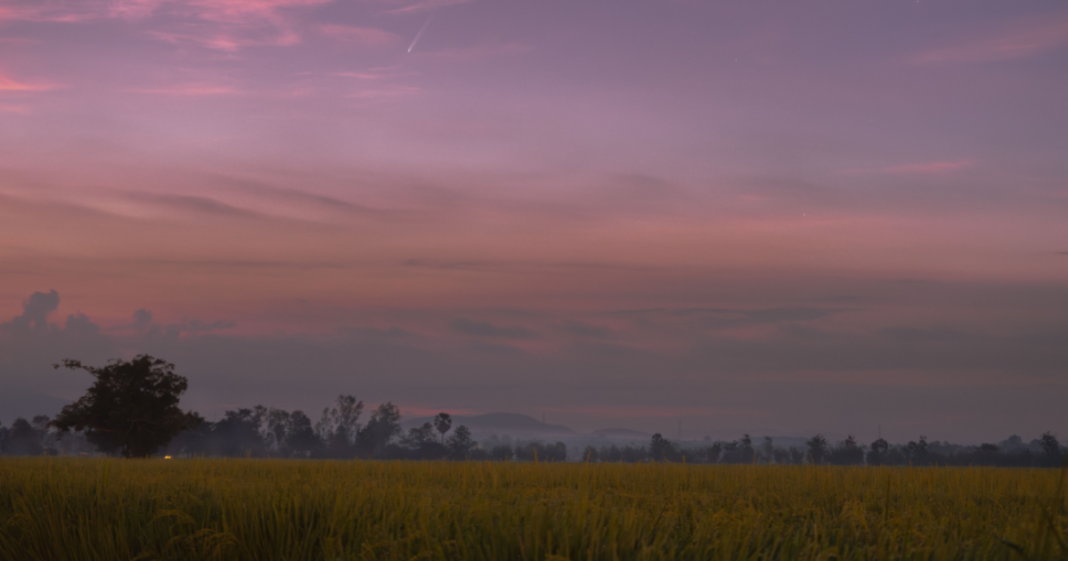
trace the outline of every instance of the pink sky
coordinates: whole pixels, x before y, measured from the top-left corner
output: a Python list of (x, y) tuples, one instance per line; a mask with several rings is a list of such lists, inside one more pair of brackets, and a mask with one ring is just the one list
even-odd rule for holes
[(209, 411), (234, 403), (318, 409), (339, 392), (400, 403), (411, 410), (546, 412), (582, 431), (612, 425), (664, 431), (682, 416), (695, 431), (852, 431), (868, 439), (880, 423), (893, 436), (974, 439), (1067, 430), (1058, 404), (1068, 397), (1068, 159), (1068, 11), (1061, 2), (849, 3), (566, 2), (506, 3), (454, 0), (9, 0), (0, 9), (0, 392), (74, 398), (84, 382), (57, 376), (47, 365), (66, 356), (96, 361), (148, 351), (172, 360), (192, 380), (187, 405)]

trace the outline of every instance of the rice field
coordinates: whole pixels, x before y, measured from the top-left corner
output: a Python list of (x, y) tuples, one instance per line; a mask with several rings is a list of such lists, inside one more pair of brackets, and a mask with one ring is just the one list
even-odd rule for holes
[(1063, 471), (985, 468), (847, 468), (799, 466), (720, 466), (577, 464), (234, 460), (117, 460), (62, 458), (0, 459), (0, 560), (202, 560), (520, 560), (789, 559), (834, 560), (1068, 559)]

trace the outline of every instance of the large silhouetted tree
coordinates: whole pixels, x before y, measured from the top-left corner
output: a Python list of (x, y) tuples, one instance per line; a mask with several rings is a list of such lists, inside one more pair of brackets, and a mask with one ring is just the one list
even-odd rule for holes
[(66, 406), (51, 423), (62, 434), (72, 430), (85, 432), (87, 440), (103, 452), (129, 458), (149, 456), (170, 442), (172, 438), (195, 422), (196, 417), (182, 412), (178, 407), (180, 396), (186, 391), (188, 384), (186, 378), (174, 373), (174, 365), (147, 355), (139, 355), (128, 361), (113, 360), (103, 367), (86, 366), (77, 360), (69, 359), (53, 366), (86, 371), (96, 379), (84, 396), (74, 403)]

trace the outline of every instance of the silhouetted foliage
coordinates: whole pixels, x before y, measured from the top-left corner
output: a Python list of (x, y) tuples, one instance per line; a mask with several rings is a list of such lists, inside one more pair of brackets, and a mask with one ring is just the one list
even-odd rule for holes
[(884, 465), (889, 463), (889, 444), (886, 440), (879, 438), (871, 444), (870, 449), (866, 457), (868, 465)]
[(490, 451), (490, 458), (495, 460), (506, 461), (513, 459), (513, 452), (511, 446), (507, 445), (499, 445), (493, 447)]
[(234, 457), (267, 457), (267, 447), (259, 428), (265, 417), (267, 410), (262, 405), (252, 409), (244, 408), (234, 411), (226, 411), (223, 419), (215, 423), (207, 443), (207, 448), (210, 454), (214, 455)]
[(774, 442), (772, 438), (768, 436), (765, 436), (761, 446), (761, 452), (762, 456), (761, 460), (765, 463), (769, 463), (773, 462), (775, 457), (774, 453), (775, 451)]
[(567, 460), (567, 448), (565, 444), (561, 442), (557, 442), (551, 445), (547, 445), (539, 441), (526, 442), (521, 441), (516, 444), (514, 450), (514, 458), (519, 461), (560, 462)]
[(672, 461), (674, 456), (677, 455), (675, 448), (671, 442), (664, 438), (660, 433), (656, 433), (651, 437), (650, 448), (650, 455), (654, 461)]
[(746, 434), (740, 439), (724, 444), (722, 450), (721, 463), (736, 464), (748, 464), (753, 462), (755, 456), (755, 452), (752, 446), (752, 441), (750, 435)]
[(1043, 459), (1043, 464), (1048, 467), (1056, 467), (1061, 465), (1064, 461), (1065, 455), (1062, 451), (1057, 438), (1050, 432), (1046, 432), (1041, 436), (1040, 441), (1042, 449)]
[(385, 457), (382, 453), (392, 438), (401, 432), (400, 422), (401, 416), (397, 407), (390, 402), (381, 405), (373, 412), (369, 421), (357, 434), (355, 443), (357, 455), (364, 458)]
[(470, 459), (471, 452), (475, 447), (477, 443), (472, 439), (470, 430), (461, 424), (447, 440), (445, 444), (448, 450), (449, 458), (455, 460), (463, 460)]
[(910, 440), (903, 450), (906, 461), (911, 465), (920, 466), (928, 465), (932, 459), (928, 449), (928, 444), (925, 436), (921, 436), (918, 442)]
[[(15, 420), (9, 429), (0, 429), (0, 453), (8, 455), (31, 456), (40, 456), (46, 453), (45, 440), (47, 436), (47, 427), (38, 427), (39, 423), (32, 423), (21, 417)], [(37, 416), (34, 421), (43, 418), (46, 425), (48, 417)]]
[(65, 360), (61, 366), (87, 371), (96, 379), (85, 395), (74, 403), (66, 406), (51, 424), (58, 429), (61, 435), (73, 430), (84, 432), (88, 440), (103, 452), (128, 457), (147, 457), (166, 445), (178, 434), (196, 421), (196, 417), (183, 413), (178, 407), (179, 398), (187, 388), (187, 379), (174, 373), (174, 365), (147, 355), (139, 355), (129, 361), (113, 360), (103, 367), (87, 366), (76, 360)]
[(297, 410), (288, 415), (286, 430), (286, 437), (284, 443), (284, 448), (291, 457), (306, 458), (316, 456), (321, 446), (321, 442), (313, 429), (311, 419), (301, 411)]
[(821, 434), (817, 434), (807, 441), (809, 461), (814, 464), (822, 464), (827, 451), (827, 441)]
[(704, 461), (708, 463), (718, 463), (722, 454), (723, 444), (719, 442), (716, 442), (711, 445), (704, 448)]
[[(1020, 436), (1014, 434), (998, 444), (999, 449), (1005, 452), (1020, 452), (1025, 450), (1029, 447), (1027, 445)], [(925, 437), (921, 437), (922, 440)]]
[(435, 430), (429, 421), (420, 426), (409, 429), (408, 433), (400, 439), (400, 446), (403, 456), (408, 459), (427, 460), (439, 460), (447, 457), (448, 451), (444, 444), (439, 443), (435, 435)]
[[(491, 435), (481, 447), (468, 428), (462, 425), (452, 429), (452, 418), (445, 412), (403, 434), (399, 409), (389, 402), (377, 406), (364, 426), (359, 423), (365, 405), (352, 396), (339, 395), (333, 407), (327, 407), (316, 424), (303, 412), (258, 406), (226, 411), (221, 421), (208, 422), (195, 412), (183, 413), (177, 408), (178, 397), (186, 390), (185, 379), (173, 373), (173, 365), (142, 354), (129, 362), (113, 361), (103, 368), (87, 367), (76, 361), (65, 361), (64, 366), (90, 371), (98, 380), (82, 399), (66, 408), (53, 422), (46, 416), (15, 420), (11, 427), (0, 426), (0, 455), (81, 454), (90, 443), (106, 453), (119, 453), (127, 457), (148, 455), (164, 444), (149, 445), (151, 438), (169, 441), (165, 453), (175, 456), (325, 458), (343, 459), (472, 460), (562, 462), (568, 459), (567, 447), (563, 442), (518, 441)], [(577, 460), (592, 462), (649, 462), (801, 464), (953, 466), (1058, 467), (1065, 461), (1065, 451), (1052, 433), (1047, 432), (1028, 443), (1016, 434), (1001, 442), (967, 446), (927, 440), (924, 435), (904, 445), (892, 445), (881, 438), (866, 446), (851, 435), (831, 448), (820, 433), (807, 440), (806, 447), (776, 447), (773, 438), (764, 436), (757, 451), (749, 434), (735, 441), (672, 442), (657, 432), (646, 445), (625, 444), (587, 445)], [(73, 420), (88, 419), (101, 414), (104, 421), (79, 425)]]
[(859, 446), (854, 436), (849, 435), (846, 440), (839, 443), (836, 447), (832, 448), (827, 456), (828, 462), (834, 465), (860, 465), (864, 463), (865, 456), (863, 444)]
[(452, 422), (451, 416), (445, 412), (441, 412), (434, 418), (433, 423), (434, 427), (441, 435), (441, 440), (442, 444), (445, 444), (445, 435), (450, 430)]
[(320, 421), (316, 425), (315, 430), (324, 450), (325, 457), (339, 459), (350, 459), (356, 455), (356, 443), (360, 430), (359, 420), (362, 414), (364, 406), (363, 402), (350, 395), (339, 395), (333, 408), (324, 408)]

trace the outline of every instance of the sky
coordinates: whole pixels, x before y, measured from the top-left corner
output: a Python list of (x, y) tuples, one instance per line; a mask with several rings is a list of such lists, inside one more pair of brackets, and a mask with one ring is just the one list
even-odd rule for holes
[(928, 439), (976, 442), (1068, 430), (1068, 110), (1068, 7), (1060, 0), (849, 1), (457, 0), (1, 0), (0, 5), (0, 393), (11, 410), (76, 399), (92, 380), (49, 365), (68, 357), (96, 364), (145, 352), (172, 361), (191, 384), (182, 404), (215, 419), (227, 409), (259, 404), (317, 412), (343, 392), (373, 404), (390, 400), (408, 414), (522, 412), (581, 430), (620, 427), (696, 436), (856, 434), (862, 441)]

